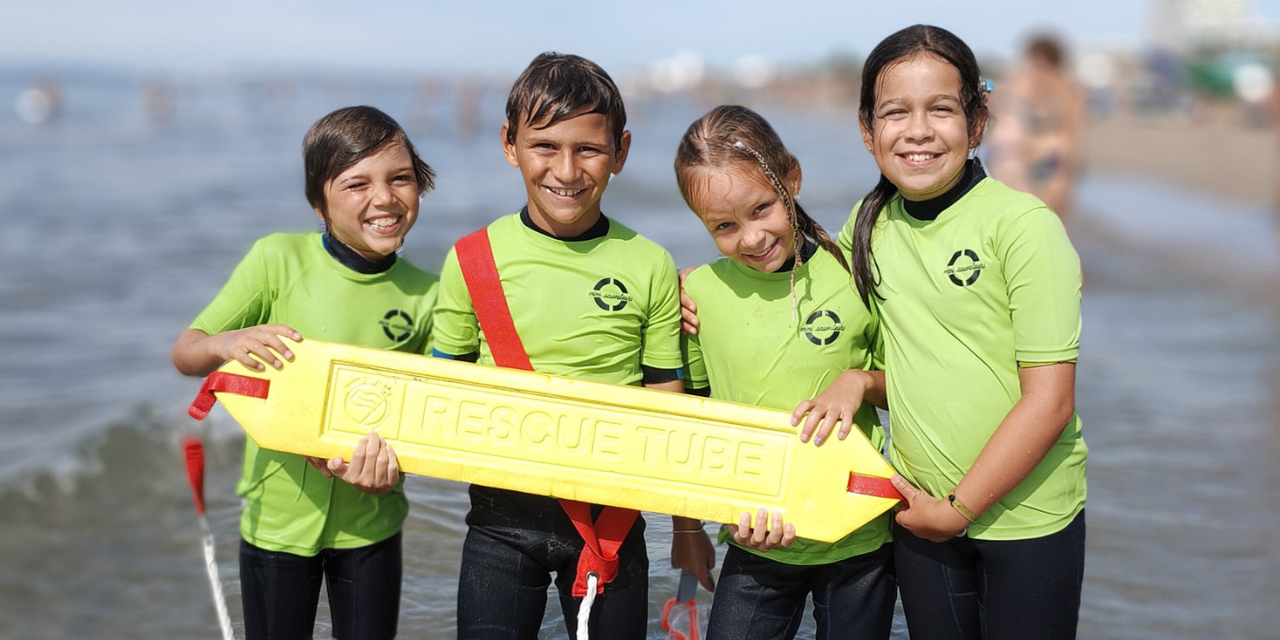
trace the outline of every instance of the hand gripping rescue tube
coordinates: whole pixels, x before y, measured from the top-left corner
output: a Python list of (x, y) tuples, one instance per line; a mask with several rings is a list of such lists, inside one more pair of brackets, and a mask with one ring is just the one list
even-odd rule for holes
[(799, 441), (789, 413), (711, 399), (308, 339), (288, 345), (296, 359), (279, 370), (254, 371), (233, 360), (208, 377), (189, 413), (200, 420), (218, 399), (254, 440), (264, 448), (318, 457), (349, 456), (360, 438), (374, 430), (394, 446), (401, 471), (548, 496), (729, 523), (762, 507), (782, 514), (801, 537), (833, 543), (890, 508), (901, 498), (888, 480), (894, 471), (859, 430), (819, 447)]

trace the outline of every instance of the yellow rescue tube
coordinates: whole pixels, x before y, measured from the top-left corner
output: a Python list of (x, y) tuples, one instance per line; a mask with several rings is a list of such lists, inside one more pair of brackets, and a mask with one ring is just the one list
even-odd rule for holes
[(843, 441), (832, 439), (821, 447), (799, 441), (789, 413), (704, 398), (307, 339), (290, 345), (296, 359), (279, 370), (254, 371), (234, 361), (223, 366), (206, 384), (249, 435), (263, 448), (319, 457), (349, 456), (360, 438), (374, 430), (391, 443), (405, 472), (543, 495), (726, 523), (760, 508), (781, 512), (799, 536), (832, 543), (891, 508), (898, 501), (887, 481), (893, 470), (857, 428)]

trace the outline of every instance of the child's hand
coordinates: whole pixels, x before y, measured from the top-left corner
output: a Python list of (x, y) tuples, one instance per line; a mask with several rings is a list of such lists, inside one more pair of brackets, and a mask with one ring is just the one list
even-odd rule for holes
[(772, 518), (772, 528), (767, 528), (767, 520), (769, 515), (766, 509), (761, 508), (757, 511), (754, 528), (752, 525), (751, 514), (744, 512), (737, 525), (729, 524), (729, 530), (737, 543), (760, 551), (765, 552), (777, 547), (790, 547), (796, 538), (794, 526), (788, 523), (784, 525), (781, 513), (774, 512)]
[(853, 416), (863, 403), (864, 392), (873, 381), (866, 371), (851, 369), (843, 372), (824, 390), (816, 397), (800, 403), (793, 412), (791, 424), (796, 427), (807, 412), (808, 418), (799, 434), (802, 442), (808, 442), (812, 435), (815, 446), (821, 446), (828, 438), (837, 421), (841, 425), (836, 437), (842, 441), (850, 433), (853, 423)]
[(701, 521), (673, 516), (673, 530), (671, 554), (671, 567), (696, 575), (701, 585), (710, 592), (714, 592), (715, 587), (709, 571), (715, 566), (715, 550), (710, 538), (702, 529)]
[(393, 489), (399, 482), (401, 477), (396, 456), (390, 445), (377, 432), (372, 432), (358, 442), (351, 457), (350, 463), (346, 463), (341, 456), (323, 462), (328, 471), (326, 476), (339, 478), (349, 483), (358, 490), (373, 495), (381, 495)]
[(687, 267), (679, 271), (680, 295), (682, 321), (681, 328), (684, 333), (690, 335), (697, 335), (699, 322), (696, 313), (696, 305), (692, 299), (684, 291), (684, 282), (687, 277), (696, 267)]
[(951, 505), (948, 500), (935, 498), (911, 485), (905, 478), (895, 473), (892, 478), (893, 485), (904, 497), (903, 502), (899, 503), (895, 521), (916, 536), (934, 542), (944, 542), (963, 534), (971, 523)]
[(254, 370), (261, 371), (265, 369), (263, 363), (269, 364), (277, 370), (283, 368), (283, 363), (276, 354), (291, 362), (294, 358), (292, 351), (287, 348), (280, 337), (284, 336), (296, 341), (301, 341), (301, 335), (289, 326), (282, 324), (267, 324), (214, 335), (213, 351), (224, 361), (235, 360)]

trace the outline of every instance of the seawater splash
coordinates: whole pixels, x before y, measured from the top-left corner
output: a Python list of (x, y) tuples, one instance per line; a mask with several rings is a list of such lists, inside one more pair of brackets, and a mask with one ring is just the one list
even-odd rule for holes
[[(145, 406), (138, 409), (129, 419), (111, 424), (78, 444), (74, 472), (42, 471), (12, 481), (0, 491), (0, 512), (5, 513), (5, 547), (11, 551), (0, 555), (0, 636), (30, 638), (101, 637), (197, 637), (205, 635), (213, 618), (206, 587), (201, 590), (200, 536), (178, 444), (183, 427)], [(239, 448), (235, 438), (214, 436), (210, 437), (211, 491), (210, 515), (216, 529), (225, 530), (238, 507), (228, 500)], [(223, 565), (235, 561), (236, 549), (233, 536), (223, 536), (218, 553)]]

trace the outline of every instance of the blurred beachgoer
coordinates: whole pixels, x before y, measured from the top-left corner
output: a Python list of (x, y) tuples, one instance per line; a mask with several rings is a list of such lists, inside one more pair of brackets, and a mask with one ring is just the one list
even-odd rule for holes
[(992, 176), (1014, 189), (1036, 195), (1065, 221), (1069, 218), (1080, 153), (1080, 136), (1085, 103), (1083, 91), (1066, 68), (1066, 52), (1061, 42), (1052, 35), (1036, 35), (1029, 40), (1023, 62), (998, 84), (991, 103), (992, 122), (988, 140), (990, 147), (989, 169)]
[(38, 125), (52, 123), (60, 117), (62, 108), (62, 96), (59, 84), (56, 80), (50, 77), (41, 77), (32, 82), (30, 86), (21, 92), (15, 102), (15, 110), (19, 118), (26, 123)]
[(144, 108), (148, 122), (154, 125), (164, 124), (171, 120), (175, 112), (176, 102), (175, 88), (171, 81), (163, 77), (152, 77), (145, 82), (144, 89)]
[[(303, 142), (306, 197), (326, 227), (323, 233), (273, 234), (258, 240), (213, 301), (180, 336), (173, 350), (173, 363), (183, 375), (205, 376), (232, 359), (256, 370), (292, 366), (293, 354), (282, 338), (300, 341), (301, 336), (412, 353), (428, 350), (438, 279), (396, 255), (418, 215), (421, 196), (433, 187), (434, 171), (420, 158), (399, 124), (375, 107), (351, 107), (328, 114), (313, 125)], [(360, 440), (350, 459), (326, 460), (263, 449), (247, 438), (243, 472), (237, 491), (245, 502), (241, 522), (240, 579), (247, 639), (312, 637), (321, 585), (327, 584), (334, 639), (388, 640), (396, 636), (402, 580), (402, 526), (409, 509), (394, 452), (375, 431)]]

